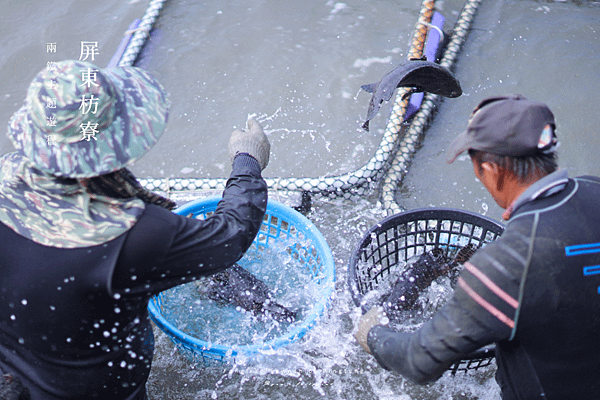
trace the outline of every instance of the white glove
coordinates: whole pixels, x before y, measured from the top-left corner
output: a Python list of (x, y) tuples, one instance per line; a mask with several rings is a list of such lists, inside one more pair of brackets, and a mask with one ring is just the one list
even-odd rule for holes
[(260, 123), (253, 118), (249, 118), (247, 122), (247, 127), (248, 131), (244, 130), (235, 130), (231, 135), (228, 146), (228, 152), (232, 162), (236, 155), (242, 153), (247, 153), (258, 161), (261, 171), (268, 165), (270, 152), (270, 144), (266, 136)]
[(368, 334), (370, 330), (373, 326), (381, 324), (385, 322), (384, 320), (385, 314), (381, 307), (376, 306), (371, 308), (368, 312), (360, 317), (357, 324), (358, 329), (354, 336), (363, 349), (369, 353), (371, 353), (367, 342)]

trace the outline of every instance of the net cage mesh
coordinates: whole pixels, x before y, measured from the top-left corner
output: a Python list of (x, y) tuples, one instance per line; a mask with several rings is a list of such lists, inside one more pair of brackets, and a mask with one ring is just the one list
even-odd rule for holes
[[(353, 300), (357, 307), (362, 307), (362, 313), (366, 312), (362, 299), (367, 293), (375, 289), (384, 282), (390, 282), (398, 277), (390, 272), (401, 262), (405, 262), (414, 257), (436, 248), (443, 250), (448, 258), (453, 258), (463, 246), (471, 243), (478, 248), (500, 236), (504, 229), (503, 225), (489, 218), (473, 213), (460, 210), (433, 208), (414, 210), (390, 216), (370, 229), (356, 248), (350, 258), (348, 281)], [(449, 368), (454, 372), (476, 369), (492, 364), (495, 355), (494, 346), (490, 345), (478, 350), (464, 357)]]
[[(310, 311), (299, 321), (278, 337), (265, 343), (236, 346), (214, 344), (189, 335), (175, 327), (164, 315), (164, 306), (169, 300), (169, 291), (162, 292), (150, 299), (149, 308), (151, 318), (187, 356), (195, 362), (203, 362), (206, 366), (216, 362), (227, 362), (238, 355), (251, 356), (266, 350), (273, 350), (298, 340), (313, 326), (326, 309), (335, 285), (335, 267), (332, 254), (325, 240), (314, 225), (301, 214), (279, 202), (269, 200), (259, 231), (252, 244), (245, 254), (260, 259), (260, 253), (275, 246), (276, 251), (285, 251), (297, 262), (293, 263), (302, 268), (320, 288)], [(220, 196), (194, 202), (174, 212), (197, 219), (206, 219), (213, 214)], [(238, 262), (244, 266), (245, 256)]]

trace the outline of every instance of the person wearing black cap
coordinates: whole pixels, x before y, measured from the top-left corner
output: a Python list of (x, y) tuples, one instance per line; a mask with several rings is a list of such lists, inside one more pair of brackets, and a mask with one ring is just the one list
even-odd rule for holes
[(363, 348), (372, 354), (384, 368), (396, 371), (415, 382), (424, 383), (437, 379), (452, 364), (484, 345), (496, 342), (497, 378), (504, 399), (600, 399), (600, 347), (597, 343), (600, 333), (600, 178), (588, 176), (569, 179), (566, 170), (557, 168), (556, 157), (557, 142), (554, 117), (547, 105), (514, 95), (486, 99), (477, 106), (470, 118), (467, 130), (456, 138), (450, 147), (448, 162), (453, 162), (459, 154), (468, 151), (477, 177), (505, 211), (502, 217), (509, 221), (501, 237), (477, 251), (465, 265), (452, 298), (433, 318), (413, 333), (398, 332), (385, 326), (382, 311), (375, 307), (360, 318), (355, 336)]

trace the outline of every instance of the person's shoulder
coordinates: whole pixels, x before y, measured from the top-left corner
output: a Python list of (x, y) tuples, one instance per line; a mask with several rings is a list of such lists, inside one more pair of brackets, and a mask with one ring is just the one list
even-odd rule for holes
[(510, 258), (512, 263), (515, 257), (518, 258), (517, 254), (521, 254), (521, 257), (525, 257), (531, 244), (531, 237), (535, 224), (535, 220), (532, 215), (525, 215), (519, 218), (511, 218), (506, 225), (505, 229), (499, 238), (493, 241), (484, 245), (481, 249), (476, 252), (474, 256), (479, 253), (486, 254), (488, 261), (492, 259), (501, 260)]
[(580, 182), (585, 182), (595, 184), (600, 184), (600, 177), (595, 176), (591, 175), (585, 175), (574, 178), (574, 180)]
[(177, 214), (165, 208), (155, 205), (146, 205), (145, 210), (137, 225), (139, 225), (145, 229), (149, 226), (154, 227), (151, 229), (160, 229), (165, 235), (169, 232), (176, 234), (197, 230), (205, 221), (183, 215)]
[(535, 213), (539, 212), (539, 208), (534, 205), (528, 205), (526, 204), (508, 220), (505, 226), (505, 231), (511, 232), (515, 232), (525, 230), (529, 231), (531, 227), (535, 222)]
[(150, 204), (146, 204), (143, 214), (138, 222), (143, 221), (146, 223), (151, 223), (164, 226), (165, 225), (170, 225), (174, 227), (178, 226), (181, 221), (182, 216), (175, 214), (169, 210), (159, 206)]

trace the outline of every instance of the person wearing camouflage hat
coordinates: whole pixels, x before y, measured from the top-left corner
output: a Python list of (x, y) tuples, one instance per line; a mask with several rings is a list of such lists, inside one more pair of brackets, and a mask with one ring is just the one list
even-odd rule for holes
[(137, 400), (146, 398), (145, 384), (150, 370), (153, 351), (153, 335), (147, 310), (148, 298), (164, 290), (228, 268), (241, 258), (256, 236), (266, 209), (267, 187), (260, 173), (268, 164), (270, 145), (259, 122), (249, 119), (247, 131), (235, 130), (229, 144), (232, 172), (217, 211), (207, 220), (188, 219), (170, 212), (176, 203), (143, 188), (127, 167), (146, 153), (159, 140), (166, 126), (170, 103), (164, 89), (150, 74), (136, 67), (99, 68), (92, 64), (79, 61), (64, 61), (40, 72), (30, 84), (24, 104), (11, 118), (7, 132), (16, 150), (0, 157), (0, 369), (22, 384), (33, 399), (98, 398)]
[[(482, 346), (494, 343), (497, 367), (496, 378), (504, 400), (527, 399), (600, 399), (600, 386), (598, 382), (600, 318), (600, 178), (592, 176), (569, 178), (565, 169), (558, 169), (556, 158), (557, 141), (554, 116), (547, 105), (517, 95), (486, 97), (473, 111), (466, 130), (449, 145), (448, 163), (454, 162), (461, 153), (468, 152), (475, 174), (504, 212), (503, 217), (508, 223), (501, 237), (477, 250), (465, 264), (451, 300), (415, 332), (400, 332), (386, 325), (381, 309), (374, 307), (361, 317), (357, 325), (356, 339), (384, 368), (393, 370), (420, 384), (438, 379), (448, 368)], [(461, 363), (460, 368), (470, 368), (473, 364)]]

